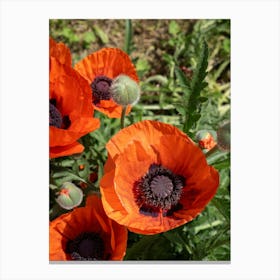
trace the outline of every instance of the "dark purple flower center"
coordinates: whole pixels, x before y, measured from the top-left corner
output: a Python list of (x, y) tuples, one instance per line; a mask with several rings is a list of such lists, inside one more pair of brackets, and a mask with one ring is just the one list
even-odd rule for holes
[(62, 124), (62, 116), (58, 109), (50, 102), (49, 105), (49, 126), (54, 126), (58, 128), (61, 128)]
[(173, 185), (172, 181), (169, 177), (162, 175), (156, 175), (152, 180), (150, 184), (150, 188), (153, 194), (157, 197), (163, 199), (171, 195), (171, 194), (173, 190)]
[(66, 246), (66, 252), (67, 254), (71, 254), (72, 259), (75, 260), (103, 260), (104, 258), (104, 243), (102, 239), (98, 234), (90, 232), (84, 232), (77, 237), (73, 240), (69, 241), (68, 242)]
[(137, 205), (138, 204), (140, 213), (153, 216), (158, 216), (159, 211), (162, 211), (163, 215), (172, 215), (173, 212), (181, 208), (179, 201), (181, 197), (182, 191), (185, 184), (185, 177), (175, 174), (170, 170), (160, 165), (152, 164), (149, 169), (147, 173), (134, 184), (134, 192)]
[(93, 81), (91, 84), (92, 92), (93, 99), (95, 103), (97, 103), (101, 100), (110, 100), (111, 98), (110, 87), (112, 83), (112, 79), (111, 79), (106, 76), (97, 76)]
[(49, 102), (49, 126), (52, 126), (63, 129), (66, 129), (70, 127), (71, 123), (70, 119), (68, 115), (64, 116), (62, 116), (62, 115), (56, 106), (56, 101), (55, 99), (51, 99)]

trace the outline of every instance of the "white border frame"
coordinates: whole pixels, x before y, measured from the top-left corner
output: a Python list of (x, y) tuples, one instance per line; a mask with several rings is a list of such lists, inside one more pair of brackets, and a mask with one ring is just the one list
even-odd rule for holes
[[(279, 236), (279, 126), (279, 4), (278, 0), (242, 1), (159, 1), (155, 0), (133, 1), (46, 1), (2, 0), (0, 13), (1, 41), (1, 105), (1, 168), (0, 213), (1, 217), (0, 250), (0, 279), (6, 279), (121, 279), (237, 279), (280, 279)], [(48, 124), (46, 119), (48, 107), (47, 99), (48, 93), (48, 30), (49, 18), (231, 18), (232, 68), (232, 188), (232, 232), (231, 264), (172, 264), (168, 265), (156, 264), (129, 264), (59, 265), (49, 264), (48, 257), (48, 173)]]

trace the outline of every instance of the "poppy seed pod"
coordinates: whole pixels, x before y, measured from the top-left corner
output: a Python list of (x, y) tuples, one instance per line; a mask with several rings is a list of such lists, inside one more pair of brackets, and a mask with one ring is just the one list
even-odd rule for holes
[(114, 79), (110, 88), (111, 95), (113, 100), (118, 104), (123, 106), (132, 105), (136, 104), (138, 101), (140, 97), (140, 88), (138, 84), (132, 79), (128, 76), (124, 75), (119, 75)]
[(56, 197), (56, 202), (63, 208), (67, 210), (70, 210), (80, 205), (82, 201), (83, 197), (83, 193), (82, 190), (72, 183), (70, 182), (64, 182), (61, 187), (57, 199)]
[(222, 150), (226, 151), (230, 151), (230, 121), (225, 121), (219, 128), (217, 132), (217, 141), (218, 147)]

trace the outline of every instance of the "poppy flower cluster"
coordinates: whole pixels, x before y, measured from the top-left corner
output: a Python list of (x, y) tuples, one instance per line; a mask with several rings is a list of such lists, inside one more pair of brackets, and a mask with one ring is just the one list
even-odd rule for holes
[[(54, 158), (83, 152), (84, 148), (77, 140), (92, 131), (99, 128), (100, 124), (99, 120), (93, 117), (95, 109), (100, 111), (111, 118), (120, 118), (122, 113), (123, 106), (115, 102), (118, 98), (113, 98), (113, 94), (111, 90), (111, 86), (115, 78), (122, 76), (126, 77), (138, 84), (139, 81), (136, 70), (128, 55), (119, 49), (115, 48), (105, 48), (91, 54), (80, 61), (72, 68), (72, 63), (70, 50), (62, 43), (57, 43), (50, 38), (49, 48), (50, 60), (49, 89), (50, 87), (49, 108), (50, 146), (50, 157)], [(126, 115), (131, 111), (131, 104), (126, 107)], [(133, 97), (133, 92), (130, 93)]]
[[(160, 122), (147, 120), (136, 123), (122, 129), (111, 138), (106, 145), (108, 155), (100, 185), (101, 198), (96, 195), (87, 195), (85, 206), (81, 207), (75, 203), (75, 208), (50, 222), (50, 250), (49, 257), (51, 261), (74, 260), (122, 260), (125, 256), (128, 234), (128, 230), (140, 234), (156, 234), (176, 228), (193, 220), (206, 206), (216, 193), (219, 183), (219, 174), (213, 167), (209, 166), (202, 151), (187, 135), (174, 126)], [(127, 54), (117, 48), (105, 48), (91, 54), (72, 67), (70, 50), (63, 44), (50, 40), (50, 63), (49, 86), (50, 90), (49, 105), (50, 159), (84, 152), (84, 147), (78, 142), (81, 137), (99, 128), (100, 122), (94, 115), (95, 110), (99, 111), (111, 118), (118, 118), (130, 112), (129, 94), (134, 90), (133, 100), (138, 100), (138, 91), (135, 87), (139, 81), (136, 71)], [(125, 87), (124, 106), (115, 101), (123, 99), (118, 96), (123, 82), (127, 82)], [(63, 192), (64, 196), (71, 195), (68, 190)]]
[(83, 152), (84, 148), (77, 140), (88, 133), (100, 127), (100, 120), (93, 117), (94, 111), (92, 104), (91, 92), (85, 79), (76, 71), (71, 66), (71, 55), (69, 49), (61, 43), (57, 44), (50, 38), (50, 53), (49, 92), (49, 132), (50, 158), (53, 158), (70, 155)]

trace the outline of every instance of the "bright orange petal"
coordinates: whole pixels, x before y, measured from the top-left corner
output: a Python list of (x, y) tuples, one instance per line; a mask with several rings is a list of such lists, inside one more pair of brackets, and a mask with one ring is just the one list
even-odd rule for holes
[(160, 141), (155, 146), (155, 148), (158, 152), (160, 156), (160, 163), (167, 168), (171, 170), (176, 174), (183, 176), (187, 178), (193, 175), (197, 171), (204, 167), (208, 166), (204, 155), (202, 152), (189, 138), (180, 136), (172, 135), (165, 135), (160, 137)]
[(70, 67), (60, 64), (56, 59), (52, 58), (50, 60), (50, 99), (56, 99), (57, 107), (62, 114), (63, 115), (69, 115), (73, 119), (77, 114), (78, 111), (78, 116), (82, 115), (85, 116), (92, 116), (93, 112), (91, 90), (89, 86), (85, 80), (74, 70)]
[(118, 221), (118, 217), (124, 216), (128, 214), (127, 213), (117, 196), (113, 186), (114, 186), (114, 180), (113, 182), (115, 170), (111, 170), (111, 171), (105, 174), (104, 175), (101, 180), (100, 183), (101, 189), (100, 187), (102, 203), (105, 211), (107, 215), (111, 218)]
[(119, 49), (115, 48), (104, 48), (100, 50), (89, 55), (76, 64), (74, 68), (86, 79), (90, 85), (95, 78), (95, 77), (100, 75), (104, 75), (112, 79), (116, 77), (121, 74), (125, 74), (133, 79), (137, 82), (139, 81), (137, 75), (136, 70), (129, 57), (126, 53)]
[(129, 213), (139, 212), (139, 207), (135, 201), (135, 195), (133, 191), (134, 183), (147, 173), (151, 164), (157, 163), (157, 156), (151, 148), (144, 149), (141, 143), (134, 141), (125, 149), (123, 154), (119, 156), (116, 161), (115, 178), (114, 185), (115, 191), (124, 209)]
[[(122, 106), (121, 106), (117, 104), (111, 99), (112, 100), (101, 100), (97, 105), (93, 105), (96, 110), (101, 112), (107, 115), (108, 117), (113, 118), (120, 118), (122, 113)], [(128, 115), (129, 114), (131, 110), (131, 106), (127, 106), (126, 111), (126, 115)]]
[(63, 117), (68, 116), (71, 123), (67, 129), (63, 129), (50, 126), (50, 148), (70, 145), (81, 137), (94, 130), (100, 126), (100, 122), (98, 118), (93, 118), (93, 113), (94, 111), (92, 103), (91, 89), (85, 79), (80, 76), (76, 71), (69, 67), (61, 64), (56, 59), (52, 58), (50, 60), (50, 100), (55, 99), (57, 108)]
[(72, 62), (70, 49), (64, 44), (62, 43), (57, 43), (51, 38), (49, 38), (49, 56), (51, 57), (55, 57), (61, 64), (65, 64), (69, 66), (72, 66)]
[(82, 153), (84, 149), (84, 146), (78, 143), (79, 142), (75, 142), (69, 145), (64, 146), (60, 146), (50, 147), (50, 158), (55, 158), (59, 157), (68, 156), (70, 155)]
[(113, 159), (117, 154), (123, 153), (124, 150), (129, 142), (133, 141), (133, 140), (142, 142), (142, 145), (146, 147), (156, 145), (154, 144), (159, 144), (161, 136), (166, 135), (175, 135), (188, 137), (180, 131), (180, 130), (173, 126), (159, 122), (147, 120), (134, 124), (123, 129), (113, 136), (106, 145), (106, 148)]

